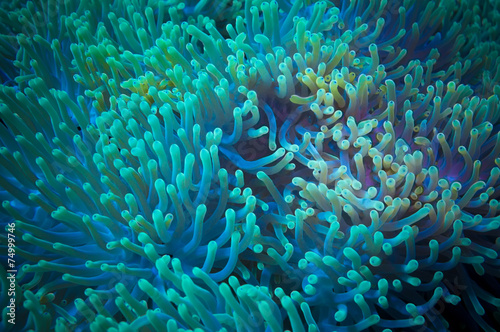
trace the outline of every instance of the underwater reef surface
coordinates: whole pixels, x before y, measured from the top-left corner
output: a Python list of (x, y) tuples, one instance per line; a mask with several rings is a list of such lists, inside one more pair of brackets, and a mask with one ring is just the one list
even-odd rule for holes
[[(340, 1), (136, 0), (110, 1), (39, 0), (0, 2), (0, 235), (2, 331), (385, 331), (495, 331), (500, 325), (500, 12), (500, 1), (487, 0), (362, 0)], [(9, 322), (10, 285), (8, 259), (15, 259), (15, 326)]]

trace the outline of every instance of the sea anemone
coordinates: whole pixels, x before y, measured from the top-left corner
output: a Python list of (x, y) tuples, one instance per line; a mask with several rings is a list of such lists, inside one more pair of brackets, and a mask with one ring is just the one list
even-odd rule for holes
[[(0, 199), (2, 260), (15, 259), (15, 269), (2, 267), (2, 290), (9, 288), (5, 276), (15, 274), (16, 294), (2, 293), (2, 330), (181, 331), (392, 331), (494, 330), (500, 323), (500, 217), (498, 209), (500, 178), (500, 119), (499, 2), (493, 1), (295, 1), (121, 1), (27, 1), (0, 7), (0, 65)], [(15, 258), (8, 256), (8, 232), (15, 238)], [(8, 314), (10, 297), (16, 302), (15, 326)]]

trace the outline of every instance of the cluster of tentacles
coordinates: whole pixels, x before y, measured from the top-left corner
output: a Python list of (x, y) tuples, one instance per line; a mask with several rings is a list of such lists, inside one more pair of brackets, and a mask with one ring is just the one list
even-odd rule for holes
[[(0, 225), (16, 224), (16, 326), (8, 323), (8, 295), (2, 291), (2, 330), (181, 331), (395, 331), (494, 330), (500, 323), (500, 206), (500, 44), (500, 1), (394, 1), (381, 0), (323, 1), (298, 0), (200, 1), (45, 1), (1, 3), (0, 11)], [(7, 262), (7, 231), (0, 234), (2, 263)], [(7, 289), (7, 268), (1, 267), (2, 290)]]

